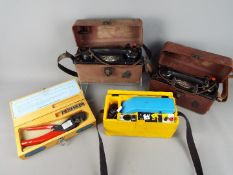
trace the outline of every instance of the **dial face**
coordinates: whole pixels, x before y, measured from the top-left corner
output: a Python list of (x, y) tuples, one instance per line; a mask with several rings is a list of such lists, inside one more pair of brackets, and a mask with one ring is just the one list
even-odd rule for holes
[(189, 82), (178, 79), (176, 79), (176, 83), (182, 87), (186, 89), (190, 89), (193, 88), (193, 85), (190, 83)]
[(107, 62), (115, 62), (119, 61), (121, 57), (117, 55), (104, 55), (100, 56), (101, 59)]

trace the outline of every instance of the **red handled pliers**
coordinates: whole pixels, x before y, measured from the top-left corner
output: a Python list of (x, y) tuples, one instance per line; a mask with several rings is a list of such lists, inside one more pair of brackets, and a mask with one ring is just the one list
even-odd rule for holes
[(21, 141), (21, 146), (24, 147), (31, 146), (42, 143), (46, 141), (62, 134), (66, 132), (71, 130), (80, 125), (80, 123), (86, 120), (87, 118), (86, 113), (84, 112), (80, 112), (73, 115), (68, 119), (66, 121), (59, 125), (53, 125), (55, 124), (36, 126), (23, 128), (23, 131), (43, 130), (47, 129), (51, 129), (51, 131), (43, 135), (32, 139), (24, 140)]

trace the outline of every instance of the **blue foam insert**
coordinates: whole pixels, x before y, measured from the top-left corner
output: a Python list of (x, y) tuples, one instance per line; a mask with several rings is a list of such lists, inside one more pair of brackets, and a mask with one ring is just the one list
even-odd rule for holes
[(44, 146), (40, 147), (26, 154), (25, 153), (25, 157), (29, 157), (42, 151), (46, 149), (46, 148), (47, 147)]
[(165, 98), (147, 97), (133, 97), (124, 102), (123, 103), (121, 113), (128, 114), (138, 112), (157, 113), (174, 113), (175, 111), (175, 107), (174, 100), (169, 98)]

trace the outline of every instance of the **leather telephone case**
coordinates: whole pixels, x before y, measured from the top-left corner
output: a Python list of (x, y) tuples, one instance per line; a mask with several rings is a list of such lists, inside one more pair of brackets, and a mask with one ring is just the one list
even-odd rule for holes
[[(77, 20), (73, 26), (73, 32), (78, 48), (77, 52), (74, 56), (67, 52), (59, 56), (58, 61), (58, 67), (65, 72), (74, 76), (78, 76), (80, 83), (133, 83), (140, 82), (141, 77), (145, 60), (148, 57), (143, 57), (142, 50), (143, 46), (143, 34), (142, 21), (139, 19), (119, 19), (99, 20), (101, 19), (91, 20), (87, 19), (85, 20)], [(71, 58), (76, 68), (76, 72), (70, 70), (60, 64), (62, 58)]]
[(176, 99), (177, 104), (181, 106), (196, 112), (202, 114), (206, 113), (208, 111), (215, 100), (222, 102), (227, 100), (228, 92), (228, 79), (232, 71), (233, 65), (232, 59), (230, 58), (207, 52), (188, 47), (175, 43), (167, 42), (163, 47), (160, 53), (159, 59), (157, 61), (157, 69), (155, 73), (153, 73), (150, 83), (150, 90), (157, 91), (166, 91), (173, 92)]

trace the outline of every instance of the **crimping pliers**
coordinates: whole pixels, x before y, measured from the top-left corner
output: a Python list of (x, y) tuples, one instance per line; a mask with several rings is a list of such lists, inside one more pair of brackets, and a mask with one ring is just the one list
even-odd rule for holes
[(51, 129), (51, 131), (45, 134), (35, 138), (21, 141), (21, 146), (24, 147), (31, 146), (42, 143), (46, 141), (62, 134), (66, 132), (71, 130), (80, 125), (80, 123), (86, 120), (87, 118), (86, 113), (84, 112), (80, 112), (73, 115), (60, 125), (53, 124), (37, 126), (23, 128), (23, 131), (43, 130), (47, 129)]

